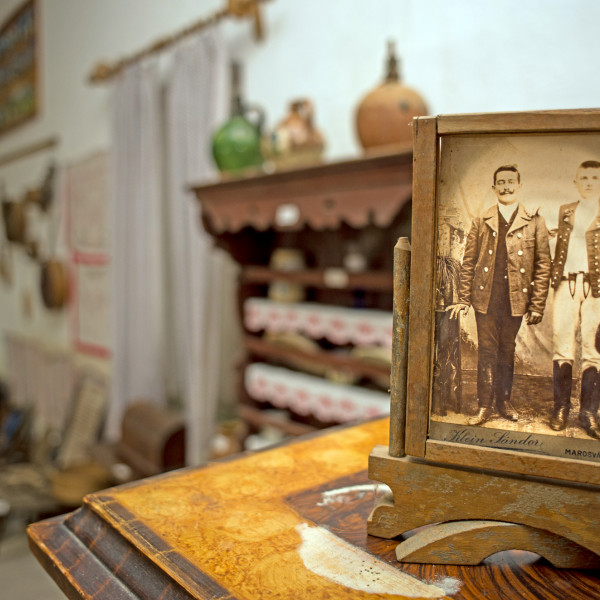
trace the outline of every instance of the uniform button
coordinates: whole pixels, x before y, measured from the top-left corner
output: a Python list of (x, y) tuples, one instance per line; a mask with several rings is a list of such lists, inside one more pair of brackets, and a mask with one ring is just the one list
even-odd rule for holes
[(488, 273), (487, 272), (489, 271), (488, 267), (484, 267), (484, 272)]
[(520, 250), (516, 253), (520, 256), (524, 255), (523, 254), (523, 251), (521, 250)]
[(507, 275), (506, 276), (505, 274), (504, 279), (507, 279)]
[(522, 236), (523, 235), (519, 232), (517, 235), (518, 238), (521, 238)]
[(484, 287), (485, 286), (481, 285), (479, 286), (482, 291), (484, 288)]
[(493, 237), (496, 237), (496, 232), (492, 232)]
[(527, 288), (523, 288), (522, 290), (524, 294), (525, 293), (527, 292)]
[(524, 268), (520, 268), (520, 273), (525, 273), (525, 269)]
[(532, 280), (531, 285), (532, 286), (534, 286), (534, 282)]
[(488, 252), (490, 255), (494, 253), (493, 252), (490, 248), (490, 250), (488, 250)]

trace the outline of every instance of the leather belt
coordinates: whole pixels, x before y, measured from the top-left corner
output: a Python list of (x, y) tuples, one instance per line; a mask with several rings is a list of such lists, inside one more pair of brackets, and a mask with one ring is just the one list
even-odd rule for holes
[(581, 271), (579, 272), (571, 272), (561, 277), (561, 281), (568, 281), (569, 289), (571, 296), (574, 297), (576, 289), (576, 280), (578, 275), (582, 275), (582, 282), (583, 288), (584, 298), (588, 297), (591, 287), (590, 273)]

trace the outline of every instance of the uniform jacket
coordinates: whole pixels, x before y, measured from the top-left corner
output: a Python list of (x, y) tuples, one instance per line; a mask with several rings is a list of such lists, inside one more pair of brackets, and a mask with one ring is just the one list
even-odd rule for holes
[[(508, 260), (508, 277), (511, 312), (513, 316), (521, 316), (531, 310), (543, 315), (548, 292), (551, 263), (547, 229), (543, 217), (537, 214), (529, 214), (519, 202), (515, 218), (507, 233), (506, 240)], [(482, 216), (473, 220), (467, 240), (462, 263), (459, 292), (459, 302), (473, 306), (477, 312), (487, 313), (491, 295), (497, 246), (499, 217), (497, 206), (491, 206)]]
[[(560, 206), (559, 212), (559, 223), (554, 261), (552, 265), (551, 280), (551, 287), (556, 289), (564, 274), (564, 266), (567, 258), (570, 236), (573, 229), (574, 215), (579, 202), (574, 202)], [(600, 218), (597, 216), (588, 229), (585, 234), (588, 264), (589, 281), (593, 297), (600, 297), (600, 254), (598, 249), (600, 232)]]

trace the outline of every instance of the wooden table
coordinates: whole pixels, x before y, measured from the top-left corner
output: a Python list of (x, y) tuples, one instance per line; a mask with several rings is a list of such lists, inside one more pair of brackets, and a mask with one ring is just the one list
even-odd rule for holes
[(71, 514), (36, 523), (29, 528), (30, 544), (35, 555), (68, 597), (100, 600), (143, 599), (248, 599), (271, 598), (295, 600), (302, 598), (321, 599), (390, 597), (478, 599), (600, 599), (600, 572), (557, 570), (532, 554), (514, 551), (496, 555), (477, 567), (398, 564), (393, 553), (397, 542), (366, 535), (366, 519), (382, 491), (366, 477), (368, 454), (375, 445), (387, 442), (389, 421), (384, 419), (308, 437), (275, 449), (211, 464), (203, 468), (186, 469), (111, 489), (87, 497), (83, 506)]

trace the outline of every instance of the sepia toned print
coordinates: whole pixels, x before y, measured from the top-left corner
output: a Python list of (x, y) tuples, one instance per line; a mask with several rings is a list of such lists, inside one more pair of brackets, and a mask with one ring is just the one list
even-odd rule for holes
[(566, 134), (458, 136), (442, 141), (438, 190), (435, 344), (429, 437), (433, 439), (600, 462), (600, 429), (597, 421), (600, 398), (600, 257), (600, 136), (596, 134)]

